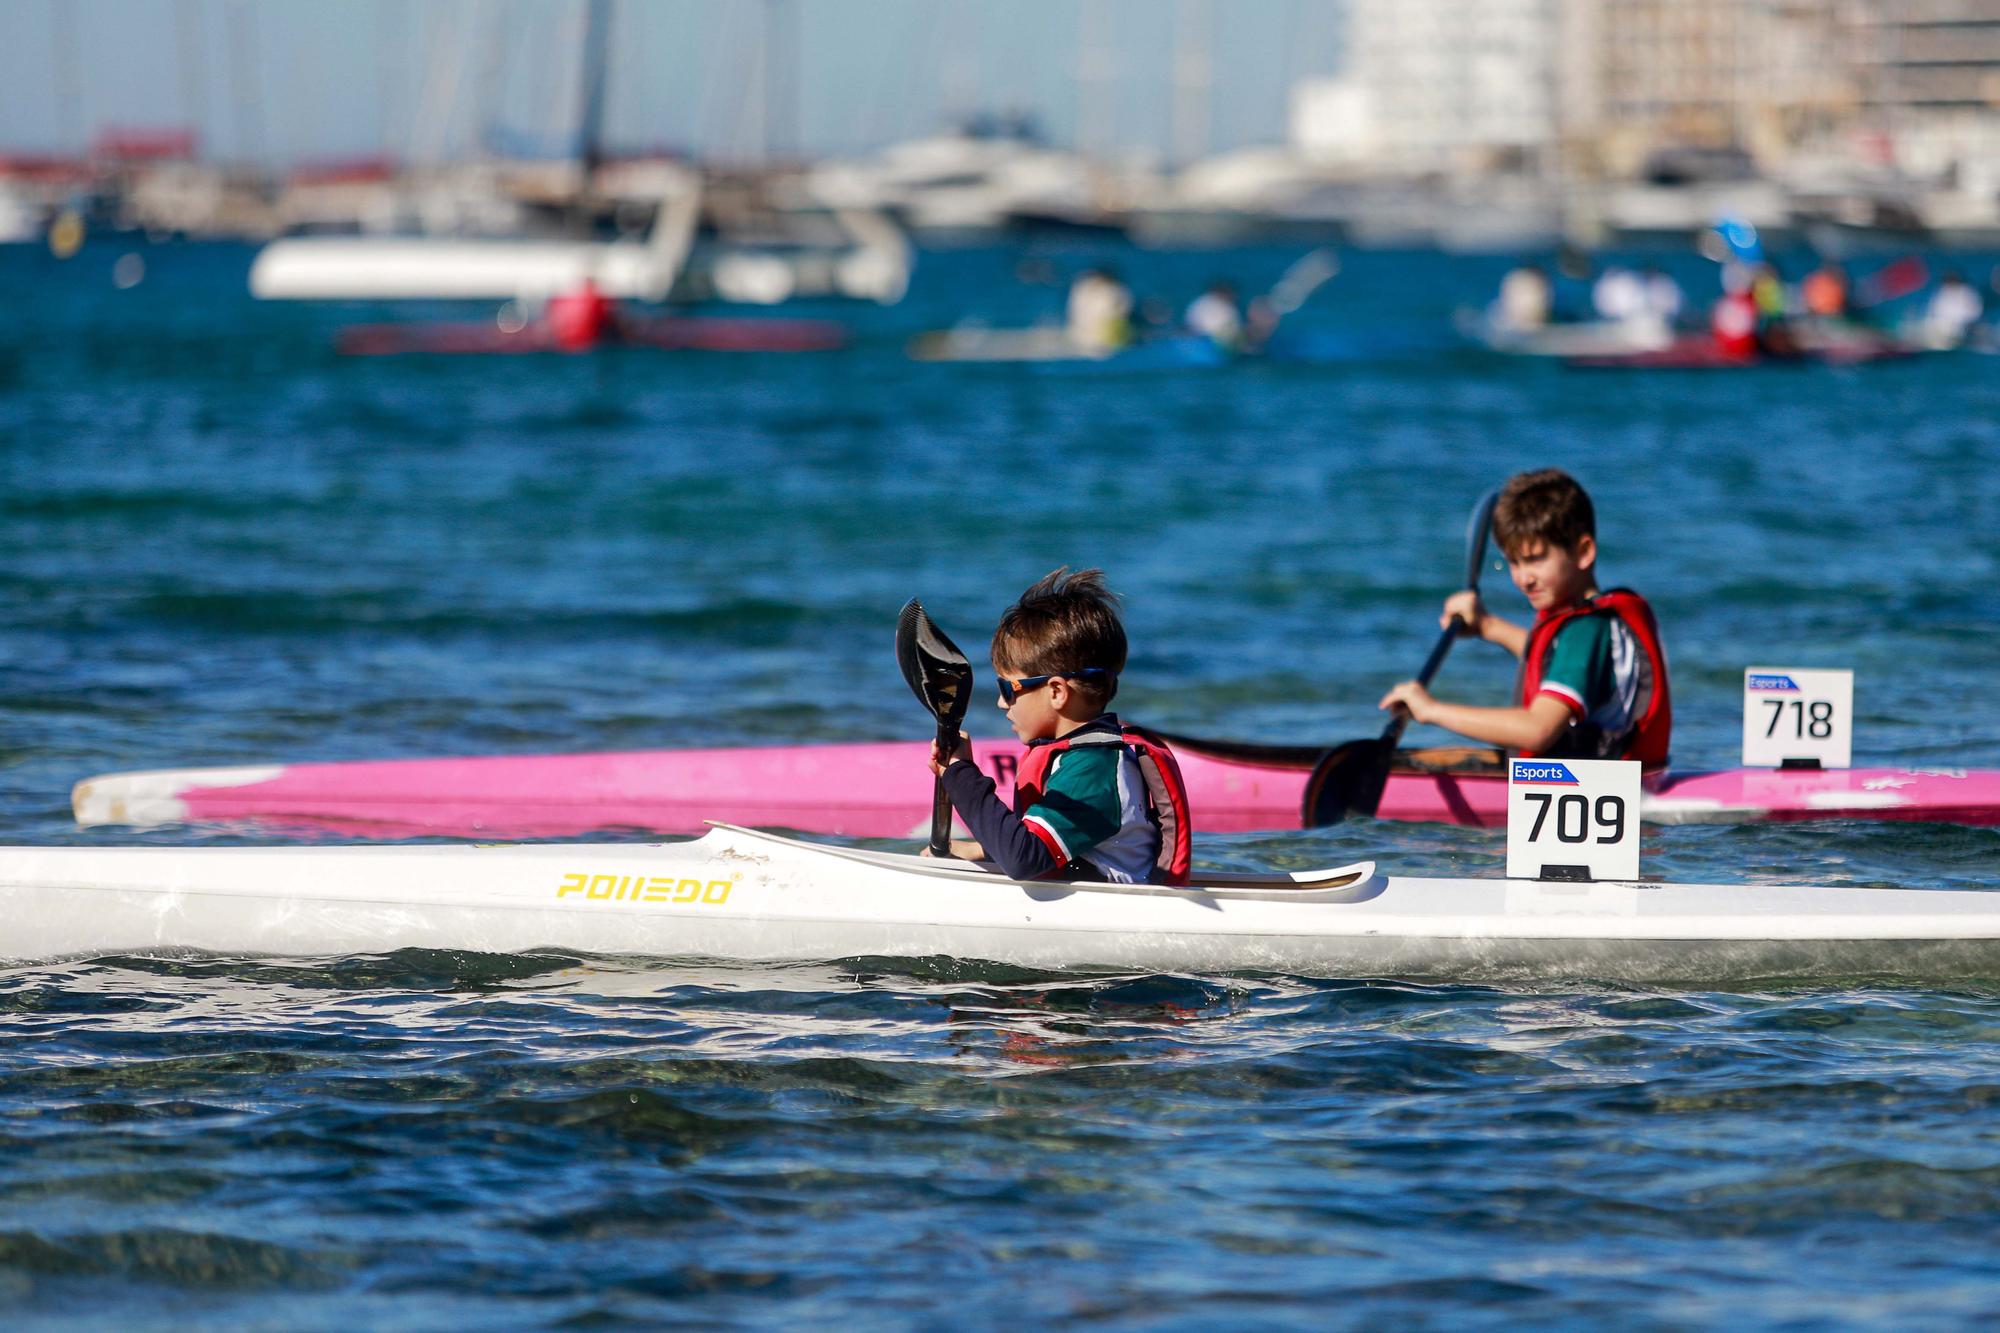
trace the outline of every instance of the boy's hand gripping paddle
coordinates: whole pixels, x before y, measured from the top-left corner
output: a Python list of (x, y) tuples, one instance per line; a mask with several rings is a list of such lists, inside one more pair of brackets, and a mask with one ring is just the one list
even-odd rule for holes
[[(896, 653), (898, 664), (911, 689), (936, 719), (938, 754), (948, 757), (958, 746), (960, 725), (969, 709), (974, 679), (969, 661), (958, 647), (930, 621), (918, 600), (913, 598), (901, 609), (896, 630)], [(932, 856), (950, 857), (951, 808), (941, 775), (935, 782), (930, 842)]]
[[(1305, 785), (1301, 817), (1306, 828), (1338, 823), (1351, 812), (1373, 816), (1379, 807), (1399, 739), (1409, 720), (1408, 711), (1399, 707), (1380, 737), (1349, 741), (1323, 754)], [(1477, 591), (1492, 515), (1498, 490), (1483, 495), (1469, 518), (1464, 588)], [(1417, 684), (1427, 686), (1457, 637), (1470, 629), (1461, 618), (1453, 617), (1416, 677)]]

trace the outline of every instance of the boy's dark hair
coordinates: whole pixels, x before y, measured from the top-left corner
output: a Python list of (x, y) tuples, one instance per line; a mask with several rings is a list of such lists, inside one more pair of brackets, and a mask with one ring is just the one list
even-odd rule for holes
[(1570, 475), (1558, 469), (1550, 468), (1516, 474), (1504, 484), (1493, 511), (1492, 532), (1502, 552), (1511, 555), (1538, 541), (1573, 553), (1584, 536), (1595, 538), (1594, 507), (1587, 493)]
[(1094, 568), (1073, 572), (1062, 566), (1036, 582), (1002, 615), (990, 645), (993, 658), (1029, 675), (1065, 674), (1098, 667), (1108, 676), (1071, 680), (1077, 688), (1107, 704), (1116, 693), (1118, 676), (1127, 664), (1128, 644), (1117, 609), (1118, 596), (1108, 588), (1102, 571)]

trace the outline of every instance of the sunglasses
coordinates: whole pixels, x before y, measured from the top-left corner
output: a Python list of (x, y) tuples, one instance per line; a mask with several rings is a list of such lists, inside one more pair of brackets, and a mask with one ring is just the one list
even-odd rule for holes
[(1007, 705), (1012, 705), (1020, 695), (1030, 692), (1057, 678), (1076, 679), (1102, 678), (1109, 676), (1110, 672), (1102, 668), (1086, 668), (1081, 670), (1061, 672), (1015, 679), (996, 677), (1000, 700)]

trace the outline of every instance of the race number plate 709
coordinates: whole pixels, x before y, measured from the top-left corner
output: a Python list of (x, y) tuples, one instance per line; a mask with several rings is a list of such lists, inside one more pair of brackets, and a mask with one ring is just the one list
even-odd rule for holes
[(1631, 881), (1639, 879), (1640, 797), (1641, 764), (1631, 761), (1516, 759), (1509, 760), (1507, 877)]

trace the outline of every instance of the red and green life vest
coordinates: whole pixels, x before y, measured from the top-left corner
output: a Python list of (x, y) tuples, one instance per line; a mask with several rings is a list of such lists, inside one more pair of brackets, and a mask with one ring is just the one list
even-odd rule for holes
[[(1557, 633), (1570, 622), (1587, 615), (1614, 615), (1635, 636), (1649, 672), (1635, 705), (1635, 721), (1620, 757), (1639, 761), (1647, 770), (1665, 768), (1669, 759), (1672, 715), (1666, 658), (1657, 622), (1646, 600), (1629, 589), (1618, 588), (1602, 592), (1590, 601), (1548, 614), (1534, 622), (1523, 654), (1519, 703), (1526, 708), (1537, 696)], [(1523, 751), (1522, 757), (1535, 757)]]
[(1187, 884), (1191, 867), (1191, 814), (1186, 785), (1171, 749), (1153, 732), (1124, 723), (1118, 733), (1102, 730), (1081, 731), (1057, 740), (1027, 746), (1015, 776), (1014, 810), (1022, 815), (1042, 799), (1049, 770), (1059, 754), (1075, 745), (1123, 744), (1133, 752), (1146, 786), (1149, 809), (1160, 830), (1161, 840), (1152, 882), (1171, 885)]

